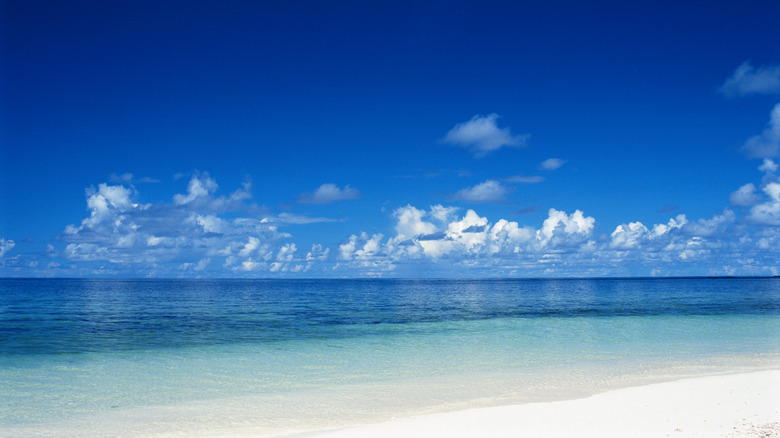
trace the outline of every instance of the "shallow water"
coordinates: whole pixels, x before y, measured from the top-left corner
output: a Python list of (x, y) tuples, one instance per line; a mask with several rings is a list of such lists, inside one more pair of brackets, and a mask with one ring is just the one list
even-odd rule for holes
[(0, 401), (0, 436), (146, 436), (162, 432), (182, 436), (223, 431), (278, 432), (293, 428), (323, 427), (475, 405), (570, 398), (626, 385), (695, 374), (767, 368), (780, 364), (780, 279), (486, 280), (18, 280), (0, 279)]

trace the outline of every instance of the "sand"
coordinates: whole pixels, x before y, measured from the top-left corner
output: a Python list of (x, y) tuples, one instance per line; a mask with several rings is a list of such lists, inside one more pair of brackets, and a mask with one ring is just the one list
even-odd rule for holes
[(702, 377), (616, 390), (577, 400), (483, 408), (405, 418), (374, 424), (362, 425), (336, 430), (314, 431), (303, 435), (323, 438), (380, 437), (671, 437), (679, 438), (690, 437), (780, 437), (780, 369), (742, 374)]

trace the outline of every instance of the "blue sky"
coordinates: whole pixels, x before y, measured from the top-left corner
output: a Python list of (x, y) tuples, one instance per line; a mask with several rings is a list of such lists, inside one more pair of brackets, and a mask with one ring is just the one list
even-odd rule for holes
[(0, 142), (0, 276), (235, 277), (500, 277), (721, 275), (777, 275), (780, 265), (780, 5), (775, 1), (725, 2), (402, 2), (260, 2), (254, 1), (64, 2), (25, 0), (2, 3), (2, 96)]

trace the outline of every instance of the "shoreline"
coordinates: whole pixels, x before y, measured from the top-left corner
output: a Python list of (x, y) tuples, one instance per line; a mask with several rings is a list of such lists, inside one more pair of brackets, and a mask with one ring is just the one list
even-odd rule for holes
[[(450, 400), (446, 405), (399, 409), (392, 414), (383, 409), (376, 411), (376, 392), (356, 391), (352, 388), (332, 388), (304, 398), (244, 397), (119, 410), (58, 421), (14, 426), (0, 426), (0, 435), (11, 437), (157, 437), (245, 438), (268, 437), (283, 438), (421, 437), (440, 436), (456, 438), (490, 437), (644, 437), (741, 438), (745, 437), (780, 438), (780, 365), (776, 361), (769, 366), (724, 368), (714, 372), (687, 373), (639, 380), (596, 392), (554, 396), (541, 400), (494, 398)], [(416, 395), (400, 388), (392, 403), (407, 403)], [(477, 384), (469, 379), (461, 382), (464, 386)], [(316, 412), (326, 405), (328, 411)]]
[[(698, 438), (723, 437), (733, 438), (748, 437), (780, 437), (780, 368), (753, 372), (695, 377), (612, 390), (583, 398), (570, 400), (476, 408), (450, 412), (419, 415), (371, 424), (356, 425), (337, 429), (302, 431), (277, 436), (301, 438), (402, 437), (408, 438), (437, 436), (456, 437), (514, 437), (518, 436), (549, 437), (591, 436), (598, 437), (694, 437)], [(219, 438), (236, 437), (248, 437), (253, 435), (219, 435)]]

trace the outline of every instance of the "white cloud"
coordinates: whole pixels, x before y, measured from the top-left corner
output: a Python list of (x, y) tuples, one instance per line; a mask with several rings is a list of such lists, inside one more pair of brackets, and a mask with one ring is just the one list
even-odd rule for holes
[(678, 261), (690, 261), (707, 256), (714, 250), (722, 246), (721, 240), (729, 228), (736, 221), (736, 214), (727, 208), (722, 214), (715, 215), (710, 219), (700, 219), (696, 221), (689, 221), (683, 214), (671, 219), (667, 223), (657, 224), (650, 229), (640, 222), (633, 222), (619, 225), (610, 235), (609, 248), (618, 251), (610, 255), (612, 262), (639, 261), (643, 263), (674, 263)]
[[(351, 235), (349, 239), (346, 243), (340, 245), (339, 248), (340, 254), (340, 258), (344, 260), (351, 260), (355, 251), (358, 246), (358, 235)], [(365, 233), (362, 234), (365, 235)]]
[(776, 183), (769, 183), (764, 189), (765, 193), (770, 196), (771, 199), (776, 202), (780, 201), (780, 184)]
[(459, 209), (456, 207), (448, 207), (440, 205), (436, 205), (431, 207), (429, 212), (430, 216), (434, 218), (438, 221), (442, 223), (446, 223), (450, 221), (455, 215)]
[(210, 214), (206, 215), (196, 215), (196, 221), (198, 225), (202, 226), (204, 231), (208, 233), (215, 233), (219, 234), (223, 232), (228, 225), (224, 220), (218, 217), (214, 214)]
[(761, 158), (777, 156), (780, 149), (780, 104), (776, 104), (771, 112), (769, 124), (765, 130), (759, 135), (752, 137), (746, 141), (742, 148), (750, 158)]
[(736, 69), (731, 77), (730, 76), (718, 90), (727, 97), (739, 97), (751, 94), (772, 94), (780, 92), (780, 65), (774, 66), (755, 68), (748, 62), (745, 62)]
[(63, 257), (79, 261), (108, 261), (118, 269), (124, 269), (131, 273), (146, 266), (154, 266), (157, 273), (163, 274), (159, 269), (205, 271), (211, 269), (213, 257), (224, 258), (224, 263), (213, 264), (247, 270), (254, 270), (268, 268), (258, 261), (270, 259), (280, 241), (292, 236), (277, 229), (280, 221), (268, 216), (260, 218), (242, 216), (243, 212), (261, 213), (261, 209), (250, 203), (250, 183), (246, 182), (228, 196), (216, 196), (217, 183), (205, 173), (193, 176), (189, 183), (187, 193), (174, 195), (172, 202), (142, 205), (133, 201), (136, 191), (121, 185), (101, 184), (87, 191), (87, 205), (90, 215), (78, 225), (68, 225), (58, 239), (67, 243)]
[(250, 271), (255, 271), (260, 269), (266, 266), (266, 264), (261, 262), (256, 261), (250, 257), (250, 258), (242, 262), (241, 263), (237, 270), (241, 270), (249, 272)]
[(500, 117), (496, 114), (490, 114), (486, 116), (475, 115), (471, 120), (458, 124), (448, 132), (443, 142), (469, 148), (476, 157), (482, 157), (489, 153), (504, 147), (524, 147), (529, 135), (512, 135), (509, 128), (498, 128), (495, 121)]
[(756, 192), (756, 188), (753, 183), (749, 183), (742, 186), (736, 191), (732, 193), (729, 198), (729, 202), (733, 205), (738, 206), (750, 206), (754, 205), (759, 202), (761, 198)]
[(85, 243), (73, 244), (67, 244), (65, 251), (66, 258), (83, 261), (108, 260), (112, 260), (111, 255), (108, 249), (99, 245), (90, 243)]
[(180, 269), (184, 271), (189, 271), (202, 272), (207, 268), (211, 261), (209, 258), (204, 258), (195, 263), (187, 262), (180, 264)]
[(293, 260), (295, 252), (297, 251), (296, 245), (293, 243), (287, 243), (282, 246), (279, 250), (276, 257), (277, 261), (284, 262), (289, 262)]
[(249, 236), (248, 241), (239, 252), (238, 255), (246, 257), (257, 251), (261, 245), (261, 241), (257, 237)]
[(654, 239), (663, 236), (680, 229), (688, 223), (686, 216), (681, 214), (675, 218), (671, 218), (666, 224), (658, 224), (654, 225), (650, 234), (649, 237)]
[(437, 226), (432, 223), (423, 221), (422, 219), (426, 212), (418, 209), (410, 205), (398, 209), (393, 213), (397, 221), (395, 229), (398, 237), (405, 239), (415, 238), (421, 235), (429, 235), (438, 231)]
[(721, 215), (714, 215), (712, 219), (700, 219), (694, 222), (687, 222), (682, 229), (689, 234), (699, 237), (709, 237), (721, 231), (726, 226), (732, 223), (736, 220), (736, 216), (732, 210), (725, 209)]
[(354, 257), (360, 259), (364, 259), (369, 258), (377, 254), (380, 250), (380, 242), (383, 236), (381, 233), (377, 233), (366, 239), (367, 234), (361, 234), (361, 238), (363, 238), (364, 242), (363, 246), (355, 251)]
[(483, 248), (488, 237), (488, 228), (489, 222), (487, 218), (479, 216), (474, 210), (468, 210), (465, 216), (460, 221), (454, 221), (449, 223), (446, 231), (446, 237), (456, 245), (463, 249), (466, 253), (475, 253)]
[(268, 265), (268, 271), (272, 273), (290, 273), (294, 274), (309, 271), (316, 261), (325, 261), (327, 258), (328, 251), (322, 251), (321, 245), (312, 245), (312, 251), (308, 253), (304, 261), (296, 257), (297, 247), (294, 243), (288, 243), (281, 246), (276, 255), (275, 260)]
[(500, 202), (504, 201), (509, 189), (504, 186), (499, 182), (495, 180), (488, 180), (472, 187), (460, 190), (448, 198), (452, 200), (457, 200), (470, 203), (477, 203)]
[(298, 203), (307, 204), (328, 204), (340, 201), (356, 199), (360, 198), (361, 194), (359, 190), (353, 188), (347, 185), (342, 189), (336, 185), (331, 183), (326, 183), (317, 188), (313, 193), (305, 193), (298, 196), (297, 201)]
[(551, 208), (548, 218), (538, 230), (528, 226), (521, 226), (516, 222), (503, 219), (493, 223), (473, 210), (469, 210), (461, 217), (454, 217), (454, 209), (435, 205), (426, 211), (407, 205), (396, 210), (393, 215), (397, 220), (395, 236), (382, 241), (380, 235), (369, 236), (365, 233), (350, 236), (350, 241), (340, 246), (342, 260), (384, 261), (390, 260), (395, 263), (424, 258), (434, 262), (444, 258), (472, 266), (520, 257), (530, 260), (536, 260), (542, 255), (551, 251), (556, 253), (587, 250), (594, 245), (589, 239), (593, 231), (595, 219), (584, 215), (581, 211), (576, 211), (570, 215)]
[(121, 220), (121, 213), (138, 206), (131, 202), (130, 198), (132, 194), (131, 190), (122, 186), (111, 186), (104, 183), (99, 185), (97, 190), (93, 187), (86, 190), (87, 198), (87, 206), (90, 211), (90, 217), (83, 220), (80, 227), (71, 226), (70, 231), (75, 233), (86, 227), (94, 227), (99, 225), (116, 216)]
[(196, 271), (203, 271), (207, 268), (211, 261), (209, 258), (203, 258), (205, 259), (201, 259), (193, 269)]
[(536, 232), (539, 239), (544, 245), (561, 246), (568, 246), (581, 243), (591, 236), (594, 228), (595, 218), (591, 217), (585, 217), (582, 211), (577, 210), (569, 216), (563, 211), (561, 211), (551, 208), (548, 213), (548, 218), (545, 220), (541, 229)]
[[(736, 213), (728, 209), (709, 218), (690, 221), (682, 214), (663, 223), (647, 226), (638, 221), (618, 225), (610, 235), (594, 239), (596, 220), (579, 210), (569, 213), (552, 208), (538, 228), (503, 219), (493, 222), (471, 209), (457, 217), (453, 208), (435, 206), (425, 210), (408, 205), (394, 211), (396, 235), (385, 238), (378, 234), (361, 233), (351, 236), (348, 242), (341, 246), (341, 259), (348, 262), (341, 267), (362, 271), (366, 269), (375, 274), (403, 266), (417, 266), (429, 273), (443, 268), (452, 274), (486, 272), (499, 276), (512, 272), (524, 272), (528, 275), (561, 275), (568, 272), (578, 275), (615, 275), (626, 262), (645, 276), (652, 271), (687, 275), (687, 269), (717, 258), (718, 262), (772, 246), (780, 240), (780, 232), (767, 234), (757, 240), (746, 239), (732, 240), (733, 232), (738, 221)], [(765, 192), (771, 200), (779, 202), (775, 210), (767, 211), (773, 220), (780, 218), (780, 183), (766, 186)], [(699, 271), (701, 275), (708, 275), (712, 271)]]
[(632, 223), (618, 225), (611, 235), (610, 247), (621, 249), (632, 249), (640, 247), (643, 240), (647, 239), (650, 232), (641, 222), (630, 222)]
[[(340, 259), (345, 262), (344, 266), (361, 276), (378, 277), (382, 276), (386, 273), (394, 270), (396, 266), (387, 254), (388, 249), (392, 247), (389, 242), (382, 244), (383, 235), (381, 233), (370, 235), (362, 231), (359, 235), (351, 235), (348, 242), (339, 246), (340, 255)], [(343, 266), (339, 264), (334, 267), (337, 268)]]
[(248, 180), (242, 183), (241, 187), (226, 197), (224, 196), (217, 197), (211, 196), (219, 189), (216, 181), (210, 177), (208, 173), (202, 172), (192, 176), (189, 182), (186, 194), (175, 194), (173, 197), (173, 204), (179, 206), (185, 206), (202, 211), (224, 212), (225, 211), (241, 209), (247, 209), (251, 206), (244, 205), (243, 201), (251, 198), (251, 182)]
[(543, 170), (547, 170), (549, 171), (558, 169), (565, 164), (565, 160), (560, 159), (556, 158), (550, 158), (540, 163), (540, 168)]
[(768, 158), (765, 158), (762, 163), (762, 164), (758, 169), (763, 172), (768, 173), (772, 173), (778, 170), (778, 165), (772, 160)]
[(14, 248), (15, 244), (16, 243), (12, 240), (7, 240), (3, 238), (0, 238), (0, 258), (1, 258), (12, 249)]
[(330, 248), (323, 249), (322, 244), (313, 244), (311, 250), (307, 254), (305, 258), (307, 262), (319, 261), (323, 261), (327, 260), (328, 255), (330, 252)]
[[(216, 182), (201, 174), (194, 176), (187, 193), (167, 202), (142, 205), (137, 202), (138, 192), (131, 186), (101, 184), (86, 191), (87, 217), (77, 225), (69, 225), (58, 239), (66, 245), (59, 252), (52, 247), (45, 254), (59, 265), (57, 272), (66, 273), (77, 266), (84, 274), (177, 275), (296, 276), (379, 276), (391, 273), (396, 276), (568, 276), (649, 275), (653, 272), (670, 275), (760, 275), (776, 264), (776, 248), (780, 247), (780, 181), (775, 174), (779, 166), (767, 157), (758, 168), (762, 173), (761, 182), (745, 184), (729, 196), (732, 204), (747, 208), (723, 211), (708, 218), (690, 220), (683, 214), (654, 225), (629, 220), (599, 235), (596, 219), (578, 210), (570, 213), (552, 208), (536, 223), (530, 224), (480, 215), (477, 210), (438, 205), (423, 209), (408, 204), (393, 210), (390, 234), (359, 232), (331, 248), (309, 243), (312, 250), (298, 254), (299, 243), (288, 240), (293, 236), (280, 230), (285, 223), (311, 223), (304, 219), (285, 220), (252, 207), (248, 184), (228, 196), (218, 196)], [(0, 266), (8, 272), (21, 266), (31, 271), (47, 265), (20, 254), (8, 257), (14, 241), (0, 239)], [(506, 187), (491, 180), (460, 192), (467, 193), (470, 199), (505, 199)], [(500, 188), (491, 191), (491, 181)]]
[(500, 219), (491, 227), (490, 231), (489, 250), (490, 254), (515, 254), (520, 252), (529, 250), (528, 244), (536, 238), (536, 232), (532, 227), (528, 226), (520, 227), (517, 222)]
[(773, 182), (766, 185), (763, 189), (764, 193), (769, 196), (769, 200), (763, 203), (756, 205), (751, 209), (749, 218), (756, 223), (760, 224), (777, 226), (780, 225), (780, 183)]
[(541, 176), (530, 176), (516, 175), (504, 178), (503, 177), (503, 181), (510, 183), (533, 184), (542, 182), (545, 178)]
[(180, 194), (174, 195), (173, 200), (175, 205), (182, 205), (190, 203), (198, 199), (207, 197), (213, 193), (218, 189), (217, 183), (206, 174), (200, 176), (197, 175), (192, 177), (189, 182), (186, 195)]

